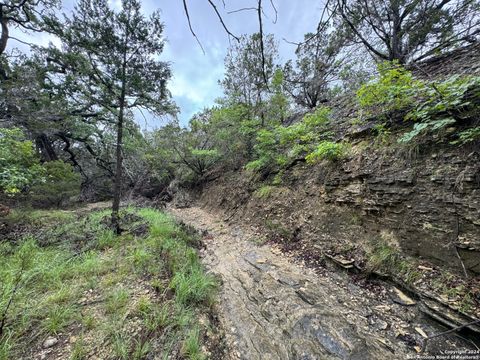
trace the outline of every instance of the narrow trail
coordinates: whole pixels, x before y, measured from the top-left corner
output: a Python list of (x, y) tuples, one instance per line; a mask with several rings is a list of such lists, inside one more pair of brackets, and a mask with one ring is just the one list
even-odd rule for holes
[[(403, 342), (393, 343), (382, 337), (382, 330), (376, 332), (371, 318), (375, 318), (375, 308), (370, 308), (367, 291), (339, 279), (316, 274), (311, 270), (293, 262), (268, 245), (258, 246), (250, 240), (248, 230), (231, 227), (211, 214), (198, 207), (181, 209), (170, 209), (171, 213), (178, 219), (204, 232), (206, 247), (202, 255), (207, 268), (223, 280), (219, 304), (220, 319), (225, 329), (230, 359), (372, 359), (405, 359), (409, 352)], [(380, 320), (375, 328), (385, 328), (385, 322)], [(387, 306), (379, 302), (377, 307)]]

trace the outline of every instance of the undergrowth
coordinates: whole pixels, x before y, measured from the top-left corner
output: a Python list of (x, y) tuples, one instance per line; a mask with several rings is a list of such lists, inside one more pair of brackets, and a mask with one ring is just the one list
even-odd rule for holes
[[(189, 359), (203, 359), (201, 344), (206, 327), (199, 327), (197, 319), (200, 313), (207, 311), (214, 300), (216, 281), (203, 270), (196, 252), (189, 244), (199, 241), (179, 226), (168, 216), (156, 210), (127, 208), (122, 213), (125, 231), (121, 236), (114, 235), (106, 225), (109, 210), (93, 212), (85, 216), (69, 212), (32, 211), (21, 216), (21, 212), (14, 212), (8, 217), (10, 222), (20, 221), (33, 226), (42, 225), (41, 230), (19, 239), (17, 243), (0, 242), (0, 360), (31, 357), (40, 349), (44, 340), (49, 336), (59, 338), (71, 334), (76, 340), (66, 344), (71, 359), (85, 359), (93, 353), (104, 359), (142, 359), (152, 352), (166, 356), (183, 356)], [(146, 233), (138, 233), (142, 226), (147, 228)]]

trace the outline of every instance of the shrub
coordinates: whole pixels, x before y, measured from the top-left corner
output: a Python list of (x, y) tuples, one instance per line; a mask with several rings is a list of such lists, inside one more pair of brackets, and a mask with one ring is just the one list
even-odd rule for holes
[(312, 164), (316, 163), (322, 160), (336, 161), (346, 156), (349, 146), (344, 143), (337, 143), (329, 141), (323, 141), (318, 145), (314, 151), (307, 155), (305, 159), (306, 159), (307, 163)]
[[(444, 80), (426, 81), (414, 79), (411, 73), (398, 64), (386, 62), (378, 66), (379, 78), (364, 85), (357, 91), (357, 97), (361, 110), (370, 113), (377, 109), (383, 113), (401, 110), (406, 110), (405, 120), (415, 122), (413, 129), (399, 138), (399, 142), (408, 143), (418, 136), (429, 133), (438, 135), (446, 128), (453, 125), (458, 125), (459, 121), (475, 118), (480, 100), (480, 76), (460, 76), (456, 75)], [(462, 144), (480, 139), (480, 131), (478, 125), (452, 134), (456, 138), (450, 143), (455, 144)]]
[(369, 82), (361, 86), (357, 93), (357, 97), (360, 107), (368, 112), (380, 107), (384, 112), (399, 110), (412, 106), (419, 91), (423, 91), (425, 87), (422, 81), (415, 80), (410, 72), (397, 63), (383, 62), (378, 65), (378, 69), (379, 75), (378, 79)]
[[(469, 76), (465, 77), (453, 76), (446, 80), (439, 82), (434, 82), (430, 83), (426, 91), (422, 102), (409, 111), (405, 118), (407, 120), (412, 120), (416, 122), (412, 130), (403, 135), (399, 140), (399, 142), (407, 143), (416, 137), (422, 134), (431, 133), (437, 134), (448, 126), (455, 125), (461, 120), (464, 120), (475, 116), (480, 98), (480, 77)], [(463, 144), (480, 138), (480, 131), (478, 126), (453, 134), (457, 138), (451, 142), (454, 144)]]
[(270, 129), (263, 129), (259, 131), (256, 140), (255, 150), (257, 158), (246, 165), (247, 170), (258, 172), (275, 168), (285, 168), (294, 160), (298, 158), (302, 158), (312, 150), (319, 141), (325, 140), (331, 138), (331, 132), (327, 131), (330, 111), (327, 107), (320, 107), (315, 112), (305, 115), (302, 120), (289, 126), (278, 125), (274, 126)]
[(34, 183), (43, 179), (44, 169), (39, 163), (39, 159), (35, 152), (34, 146), (31, 141), (26, 140), (25, 136), (21, 130), (17, 128), (8, 129), (0, 128), (0, 191), (8, 195), (12, 196), (25, 190)]
[(72, 166), (60, 160), (45, 163), (44, 165), (46, 173), (45, 181), (32, 187), (31, 191), (32, 195), (32, 200), (35, 204), (48, 207), (49, 206), (60, 206), (72, 197), (77, 196), (80, 192), (80, 184), (81, 180), (79, 174), (75, 172)]

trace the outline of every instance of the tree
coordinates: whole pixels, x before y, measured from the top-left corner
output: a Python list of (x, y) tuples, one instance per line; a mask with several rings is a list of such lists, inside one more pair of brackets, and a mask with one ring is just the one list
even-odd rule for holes
[(225, 59), (225, 78), (220, 82), (224, 89), (225, 95), (234, 101), (245, 104), (252, 108), (255, 114), (262, 116), (262, 106), (269, 91), (268, 85), (275, 72), (275, 63), (278, 57), (278, 50), (273, 35), (268, 35), (263, 38), (263, 48), (260, 35), (257, 33), (250, 36), (242, 36), (239, 41), (231, 46)]
[(295, 53), (297, 58), (294, 66), (291, 60), (287, 62), (284, 69), (286, 77), (287, 90), (297, 103), (302, 106), (312, 109), (328, 98), (329, 85), (334, 81), (338, 79), (338, 74), (340, 70), (340, 60), (338, 60), (338, 56), (341, 49), (326, 32), (321, 32), (316, 35), (309, 33), (305, 34), (303, 43), (299, 44)]
[(49, 10), (58, 6), (60, 2), (57, 0), (4, 0), (0, 2), (0, 24), (1, 28), (0, 43), (0, 55), (2, 55), (6, 49), (7, 43), (10, 37), (9, 32), (9, 27), (13, 25), (13, 26), (24, 30), (37, 32), (42, 30), (42, 25), (46, 15)]
[(353, 42), (362, 43), (373, 56), (381, 60), (391, 61), (396, 60), (402, 63), (414, 62), (427, 57), (439, 51), (464, 43), (478, 40), (480, 33), (479, 4), (478, 0), (387, 0), (380, 2), (373, 0), (333, 0), (334, 6), (333, 10), (343, 25), (347, 38)]
[(107, 113), (115, 124), (116, 130), (116, 151), (115, 180), (112, 210), (112, 226), (117, 233), (121, 232), (119, 221), (119, 209), (122, 187), (122, 147), (125, 120), (133, 116), (132, 110), (136, 108), (143, 108), (161, 116), (175, 110), (169, 99), (169, 94), (166, 88), (166, 82), (171, 76), (168, 64), (157, 59), (164, 47), (163, 28), (159, 12), (155, 12), (148, 18), (142, 14), (140, 2), (136, 0), (123, 0), (121, 10), (116, 12), (109, 7), (107, 0), (81, 0), (76, 6), (71, 19), (67, 19), (65, 24), (57, 23), (51, 26), (63, 42), (63, 51), (51, 47), (49, 61), (56, 67), (57, 73), (63, 75), (63, 85), (70, 97), (86, 99), (89, 106)]

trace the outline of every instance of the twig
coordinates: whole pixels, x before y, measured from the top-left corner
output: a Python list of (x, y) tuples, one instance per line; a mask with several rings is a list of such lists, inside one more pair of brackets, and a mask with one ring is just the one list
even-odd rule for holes
[(274, 19), (273, 24), (276, 24), (278, 19), (278, 12), (276, 7), (274, 3), (274, 0), (270, 0), (270, 3), (274, 11), (275, 15), (275, 21)]
[(312, 35), (303, 41), (301, 42), (296, 42), (290, 41), (285, 38), (283, 38), (284, 41), (289, 44), (295, 45), (298, 47), (304, 46), (305, 45), (312, 40), (318, 37), (322, 31), (323, 32), (327, 28), (330, 21), (335, 13), (336, 10), (338, 6), (336, 3), (329, 16), (325, 21), (323, 19), (326, 13), (326, 11), (328, 7), (331, 0), (327, 0), (327, 1), (322, 11), (322, 13), (319, 22), (317, 26), (316, 33)]
[(422, 353), (426, 350), (427, 342), (428, 340), (455, 332), (456, 332), (470, 326), (475, 325), (480, 323), (480, 319), (477, 319), (477, 320), (458, 326), (446, 331), (439, 333), (435, 334), (424, 339), (422, 344), (421, 353)]
[(35, 46), (35, 44), (28, 42), (22, 40), (12, 36), (9, 36), (9, 39), (14, 40), (21, 43), (32, 47), (33, 46)]
[(258, 9), (255, 7), (244, 7), (246, 8), (241, 8), (236, 10), (228, 11), (227, 14), (231, 14), (244, 11), (248, 11), (252, 10), (256, 11)]
[[(458, 251), (458, 249), (456, 243), (458, 240), (459, 234), (460, 232), (459, 217), (455, 203), (454, 192), (452, 194), (452, 201), (454, 208), (456, 219), (456, 225), (455, 238), (451, 240), (457, 257), (459, 260), (464, 273), (466, 279), (470, 278), (469, 277), (464, 263)], [(454, 190), (455, 192), (455, 187)]]
[(208, 0), (208, 1), (214, 10), (224, 29), (227, 33), (229, 35), (239, 42), (240, 41), (239, 37), (238, 37), (232, 33), (231, 32), (226, 25), (223, 20), (223, 19), (216, 6), (212, 1), (213, 0)]
[(188, 22), (189, 28), (192, 34), (196, 40), (202, 51), (205, 56), (205, 51), (201, 43), (193, 29), (191, 22), (190, 15), (189, 17), (188, 7), (186, 1), (187, 0), (183, 0), (184, 9), (186, 17)]

